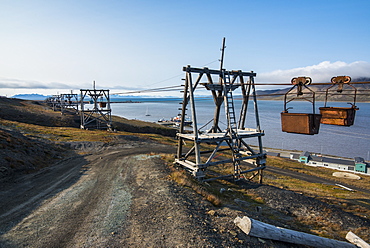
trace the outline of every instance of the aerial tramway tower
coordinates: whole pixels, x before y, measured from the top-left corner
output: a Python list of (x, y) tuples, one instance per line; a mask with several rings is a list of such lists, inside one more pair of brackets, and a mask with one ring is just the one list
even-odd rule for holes
[(77, 94), (73, 94), (71, 90), (71, 93), (69, 94), (61, 94), (60, 97), (61, 110), (62, 114), (68, 109), (74, 110), (74, 111), (78, 112), (78, 104), (79, 106), (78, 98)]
[[(179, 139), (178, 144), (176, 163), (191, 171), (194, 176), (202, 180), (210, 180), (232, 176), (236, 179), (240, 179), (244, 173), (255, 172), (249, 179), (258, 175), (260, 184), (262, 181), (262, 171), (265, 167), (266, 154), (263, 152), (262, 139), (264, 132), (260, 127), (254, 80), (256, 73), (252, 72), (234, 71), (228, 71), (222, 68), (225, 43), (225, 38), (223, 44), (220, 70), (214, 70), (206, 68), (196, 68), (189, 66), (183, 68), (186, 74), (181, 112), (181, 119), (179, 132), (177, 135)], [(213, 119), (207, 123), (212, 123), (211, 128), (206, 131), (202, 131), (202, 127), (197, 127), (197, 117), (201, 114), (197, 112), (195, 91), (200, 88), (205, 89), (211, 92), (215, 106)], [(206, 178), (206, 168), (221, 164), (233, 164), (232, 174), (210, 178)], [(187, 114), (188, 106), (190, 106), (191, 115), (193, 123), (192, 132), (186, 131), (184, 121)], [(247, 122), (247, 112), (249, 103), (253, 103), (254, 111), (248, 118), (254, 119), (254, 128), (249, 128), (245, 127)], [(235, 101), (233, 96), (238, 88), (241, 90), (241, 100)], [(247, 140), (253, 139), (257, 140), (254, 150)], [(238, 102), (241, 103), (239, 116), (236, 112)], [(205, 75), (207, 82), (201, 84), (201, 80)], [(191, 148), (186, 149), (185, 144), (191, 142)], [(214, 82), (214, 77), (218, 77), (218, 82)], [(221, 119), (224, 119), (226, 123), (223, 125)], [(243, 166), (248, 166), (247, 170)], [(222, 104), (224, 108), (222, 112)], [(224, 111), (225, 116), (222, 115)]]
[[(111, 132), (112, 128), (112, 121), (111, 114), (110, 101), (109, 90), (99, 89), (95, 89), (95, 80), (93, 89), (81, 89), (80, 92), (81, 93), (80, 98), (80, 108), (81, 128), (84, 129), (92, 128), (95, 129), (106, 129)], [(85, 104), (93, 105), (91, 109), (86, 107)]]
[(54, 111), (59, 111), (57, 110), (61, 109), (61, 96), (59, 95), (54, 95), (46, 99), (47, 102), (53, 110)]

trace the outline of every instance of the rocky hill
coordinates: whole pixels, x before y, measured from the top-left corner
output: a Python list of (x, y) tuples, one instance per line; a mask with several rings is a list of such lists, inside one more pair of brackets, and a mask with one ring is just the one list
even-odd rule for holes
[[(39, 102), (0, 98), (0, 247), (257, 247), (296, 248), (305, 246), (248, 236), (232, 223), (235, 217), (244, 215), (269, 224), (325, 237), (344, 241), (347, 232), (352, 231), (367, 241), (370, 241), (370, 226), (369, 187), (370, 177), (352, 183), (344, 179), (333, 179), (331, 171), (325, 168), (312, 168), (288, 159), (268, 157), (267, 167), (264, 171), (264, 185), (245, 179), (211, 181), (207, 183), (197, 181), (181, 168), (173, 164), (176, 140), (171, 135), (174, 131), (149, 123), (130, 121), (115, 116), (113, 125), (119, 130), (115, 133), (99, 130), (79, 130), (79, 118), (74, 112), (63, 115)], [(346, 191), (336, 188), (335, 183), (356, 186), (357, 191)], [(226, 172), (230, 167), (222, 165), (212, 173)]]
[[(336, 92), (337, 87), (330, 88), (327, 100), (328, 102), (333, 101), (354, 102), (355, 91), (349, 85), (343, 87), (343, 92), (341, 93)], [(257, 91), (258, 99), (263, 100), (284, 100), (284, 94), (292, 87), (286, 87), (288, 88), (273, 90), (263, 90)], [(362, 84), (356, 84), (358, 83), (352, 85), (357, 89), (356, 98), (356, 102), (370, 102), (370, 83)], [(315, 92), (315, 101), (325, 101), (326, 95), (326, 89), (331, 85), (314, 85), (314, 83), (308, 87)], [(358, 78), (351, 81), (355, 82), (370, 82), (370, 78)], [(296, 89), (291, 92), (291, 94), (296, 93)], [(308, 92), (309, 91), (303, 91)]]
[[(74, 112), (67, 112), (63, 115), (58, 111), (54, 111), (41, 101), (22, 100), (20, 99), (0, 97), (0, 178), (4, 176), (13, 174), (15, 172), (29, 173), (38, 170), (63, 157), (65, 149), (59, 141), (63, 141), (61, 137), (66, 137), (70, 136), (76, 139), (84, 133), (79, 133), (80, 117)], [(176, 130), (167, 128), (156, 124), (138, 121), (129, 121), (123, 118), (117, 117), (113, 117), (113, 125), (115, 129), (122, 131), (140, 133), (149, 133), (160, 134), (175, 137)], [(57, 131), (63, 133), (57, 134), (52, 134)], [(65, 130), (61, 127), (72, 129)], [(84, 138), (89, 139), (89, 136)]]

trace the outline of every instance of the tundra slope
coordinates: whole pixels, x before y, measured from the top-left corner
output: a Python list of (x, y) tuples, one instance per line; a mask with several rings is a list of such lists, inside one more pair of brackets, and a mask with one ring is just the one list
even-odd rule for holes
[[(175, 154), (175, 148), (147, 139), (140, 138), (135, 134), (115, 135), (107, 140), (70, 142), (53, 142), (44, 139), (44, 134), (26, 130), (20, 130), (19, 126), (36, 125), (47, 128), (51, 119), (55, 125), (73, 123), (72, 118), (45, 109), (42, 105), (29, 102), (7, 99), (1, 104), (0, 119), (4, 136), (0, 157), (8, 163), (0, 181), (0, 247), (141, 247), (146, 246), (163, 247), (295, 247), (294, 245), (249, 237), (242, 233), (233, 223), (234, 217), (245, 215), (275, 225), (298, 230), (310, 231), (310, 227), (295, 224), (295, 218), (311, 218), (317, 220), (324, 218), (335, 223), (339, 230), (357, 230), (355, 233), (364, 238), (363, 234), (368, 234), (369, 226), (368, 219), (353, 215), (313, 198), (267, 185), (256, 185), (250, 182), (241, 181), (231, 187), (244, 188), (247, 193), (261, 198), (265, 203), (262, 207), (263, 212), (253, 208), (253, 204), (236, 198), (234, 202), (215, 207), (190, 189), (178, 185), (169, 179), (169, 166), (155, 154), (164, 153)], [(223, 193), (234, 197), (233, 192), (227, 190)], [(343, 240), (343, 236), (333, 235), (332, 238)], [(81, 130), (81, 134), (91, 134), (94, 132)], [(15, 161), (21, 167), (11, 168)], [(18, 126), (17, 120), (28, 124)], [(17, 160), (6, 159), (9, 154)], [(25, 171), (30, 174), (18, 174)]]

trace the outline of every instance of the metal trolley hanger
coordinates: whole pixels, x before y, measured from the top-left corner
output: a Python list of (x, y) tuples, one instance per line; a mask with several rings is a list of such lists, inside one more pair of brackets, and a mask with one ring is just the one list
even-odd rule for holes
[[(319, 109), (322, 116), (321, 121), (322, 124), (336, 125), (343, 126), (350, 126), (354, 124), (355, 114), (359, 108), (355, 106), (356, 102), (357, 90), (354, 86), (350, 84), (352, 78), (348, 76), (338, 76), (332, 78), (331, 81), (332, 85), (327, 88), (325, 98), (325, 103), (324, 107), (320, 107)], [(327, 107), (328, 96), (338, 95), (342, 93), (344, 87), (352, 89), (348, 89), (353, 91), (353, 102), (349, 103), (352, 107)], [(337, 87), (336, 93), (329, 92), (334, 86), (338, 86)]]
[[(312, 79), (309, 77), (296, 77), (291, 79), (291, 83), (294, 85), (285, 93), (284, 100), (284, 110), (281, 114), (281, 123), (283, 132), (303, 134), (311, 135), (318, 134), (320, 125), (321, 114), (315, 114), (315, 92), (307, 87), (312, 83)], [(310, 102), (312, 105), (312, 113), (289, 113), (288, 110), (293, 108), (291, 107), (287, 108), (287, 104), (294, 100), (304, 100)], [(296, 96), (289, 97), (293, 95), (292, 92), (296, 88)]]

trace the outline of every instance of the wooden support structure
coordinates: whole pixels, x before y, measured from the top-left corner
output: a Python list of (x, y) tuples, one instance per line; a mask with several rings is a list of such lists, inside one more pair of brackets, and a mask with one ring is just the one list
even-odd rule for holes
[[(264, 133), (260, 126), (254, 81), (256, 73), (231, 70), (227, 71), (223, 69), (217, 70), (206, 68), (195, 68), (190, 66), (182, 68), (186, 74), (181, 112), (181, 119), (179, 131), (177, 135), (178, 139), (178, 146), (176, 163), (191, 171), (194, 176), (202, 180), (211, 180), (206, 178), (206, 168), (216, 165), (230, 163), (233, 167), (233, 174), (228, 175), (237, 179), (241, 178), (243, 173), (254, 171), (258, 173), (259, 182), (262, 183), (262, 171), (265, 167), (266, 159), (266, 155), (263, 151), (262, 142), (262, 137)], [(204, 127), (198, 127), (198, 117), (202, 114), (197, 111), (196, 104), (197, 104), (196, 89), (206, 89), (211, 93), (215, 105), (214, 112), (214, 118), (207, 123), (213, 123), (211, 127), (206, 131), (200, 130)], [(257, 170), (242, 170), (241, 161), (253, 159)], [(249, 116), (254, 126), (246, 129), (248, 104), (253, 102), (254, 112)], [(185, 130), (185, 120), (188, 108), (193, 122), (192, 131)], [(256, 139), (257, 146), (257, 150), (252, 149), (251, 145), (245, 140)], [(239, 100), (234, 99), (233, 95), (237, 89), (241, 89)], [(192, 147), (186, 151), (183, 144), (190, 141)], [(228, 157), (219, 156), (226, 151), (230, 152)], [(201, 83), (202, 78), (206, 78), (207, 83)], [(218, 77), (218, 82), (214, 82), (214, 77)], [(224, 105), (224, 110), (222, 113), (222, 105)], [(237, 115), (236, 110), (241, 112)]]
[(243, 232), (250, 236), (273, 240), (275, 240), (302, 245), (304, 245), (321, 248), (356, 248), (357, 246), (353, 244), (341, 241), (330, 239), (309, 234), (292, 230), (274, 226), (269, 224), (258, 221), (250, 218), (246, 216), (242, 218), (238, 217), (233, 221)]
[[(112, 123), (111, 114), (110, 101), (109, 90), (99, 89), (95, 89), (95, 86), (94, 89), (80, 89), (80, 111), (81, 125), (81, 129), (86, 129), (90, 128), (97, 129), (107, 129), (108, 131), (112, 131)], [(90, 104), (87, 108), (86, 104)]]
[(49, 106), (54, 110), (52, 111), (60, 111), (61, 109), (61, 96), (59, 95), (52, 95), (52, 96), (47, 98), (46, 101)]
[(79, 106), (78, 95), (76, 94), (71, 93), (69, 94), (61, 94), (60, 97), (61, 110), (62, 114), (68, 109), (74, 110), (74, 111), (78, 112), (78, 104)]

